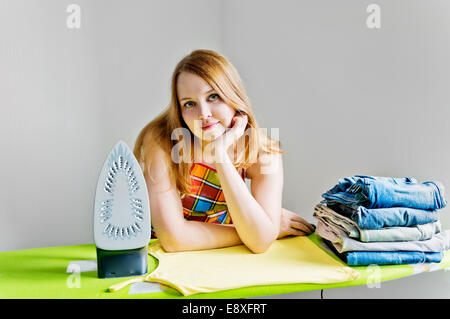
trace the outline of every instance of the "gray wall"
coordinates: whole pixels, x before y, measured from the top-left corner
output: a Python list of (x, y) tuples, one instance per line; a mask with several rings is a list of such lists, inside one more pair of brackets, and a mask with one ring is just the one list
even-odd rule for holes
[[(253, 0), (227, 0), (224, 9), (224, 51), (240, 71), (262, 127), (279, 127), (282, 144), (287, 153), (284, 157), (285, 178), (283, 204), (312, 222), (312, 208), (321, 198), (321, 194), (335, 184), (339, 178), (356, 174), (383, 176), (413, 176), (420, 181), (439, 180), (450, 187), (450, 107), (450, 60), (450, 3), (446, 1), (370, 1), (348, 0), (341, 1)], [(438, 271), (382, 283), (376, 289), (363, 286), (324, 290), (323, 298), (450, 298), (450, 271)], [(366, 23), (366, 7), (373, 2), (381, 7), (381, 29), (368, 29)], [(320, 292), (313, 291), (269, 297), (274, 298), (320, 298)], [(450, 229), (449, 208), (444, 208), (440, 217), (444, 229)]]
[[(321, 198), (321, 194), (335, 184), (339, 178), (356, 174), (383, 176), (414, 176), (420, 181), (437, 179), (450, 186), (450, 128), (448, 124), (450, 97), (449, 93), (450, 73), (450, 3), (446, 1), (314, 1), (227, 0), (224, 12), (224, 50), (240, 71), (262, 127), (279, 127), (282, 144), (287, 152), (284, 158), (285, 177), (284, 206), (311, 220), (312, 208)], [(381, 29), (369, 29), (366, 25), (366, 6), (375, 2), (381, 6)], [(450, 219), (446, 207), (442, 212), (443, 225), (450, 229)]]
[[(241, 73), (261, 127), (279, 128), (282, 145), (287, 153), (284, 158), (285, 178), (283, 205), (312, 222), (312, 209), (322, 194), (342, 177), (358, 174), (385, 176), (414, 176), (420, 181), (439, 180), (450, 186), (449, 116), (450, 44), (450, 3), (443, 1), (358, 1), (240, 0), (66, 1), (48, 0), (34, 1), (0, 0), (0, 136), (2, 177), (0, 181), (0, 250), (7, 250), (92, 243), (92, 207), (98, 174), (111, 147), (120, 139), (132, 146), (140, 129), (168, 104), (171, 72), (179, 59), (193, 49), (206, 48), (217, 50), (227, 56)], [(82, 9), (81, 29), (68, 29), (66, 8), (71, 3), (78, 3)], [(377, 3), (381, 8), (381, 29), (367, 29), (367, 5)], [(446, 207), (440, 215), (444, 228), (450, 228), (450, 218)], [(399, 289), (409, 284), (406, 278)]]
[[(1, 167), (0, 192), (0, 250), (5, 250), (93, 243), (92, 211), (98, 175), (108, 153), (118, 140), (124, 140), (131, 148), (140, 130), (168, 104), (170, 76), (178, 60), (194, 48), (205, 47), (221, 51), (219, 1), (204, 0), (112, 1), (70, 1), (48, 0), (32, 1), (0, 0), (0, 105), (1, 109), (0, 124)], [(75, 2), (81, 6), (81, 29), (68, 29), (66, 7)]]

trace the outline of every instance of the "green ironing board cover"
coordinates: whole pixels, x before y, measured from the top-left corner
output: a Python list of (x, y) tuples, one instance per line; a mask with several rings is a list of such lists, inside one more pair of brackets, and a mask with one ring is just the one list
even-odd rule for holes
[[(84, 245), (40, 248), (0, 252), (0, 298), (5, 299), (116, 299), (170, 299), (174, 298), (185, 299), (194, 299), (201, 298), (214, 299), (221, 298), (225, 299), (254, 297), (317, 290), (363, 285), (369, 282), (373, 283), (373, 268), (366, 266), (351, 267), (360, 271), (360, 277), (356, 280), (332, 284), (291, 284), (254, 286), (209, 293), (201, 293), (184, 297), (177, 291), (167, 287), (161, 292), (129, 294), (130, 285), (116, 292), (109, 292), (108, 287), (131, 278), (98, 279), (96, 271), (80, 272), (79, 277), (79, 287), (71, 287), (67, 283), (72, 274), (65, 271), (71, 261), (88, 260), (96, 260), (95, 244)], [(445, 251), (443, 260), (438, 264), (433, 264), (432, 269), (425, 264), (421, 268), (416, 265), (392, 265), (378, 266), (377, 281), (381, 282), (413, 275), (418, 273), (432, 270), (450, 268), (450, 251)], [(326, 249), (320, 236), (312, 234), (308, 238), (335, 259), (341, 262), (339, 258)], [(155, 269), (158, 263), (156, 259), (149, 255), (149, 272)]]

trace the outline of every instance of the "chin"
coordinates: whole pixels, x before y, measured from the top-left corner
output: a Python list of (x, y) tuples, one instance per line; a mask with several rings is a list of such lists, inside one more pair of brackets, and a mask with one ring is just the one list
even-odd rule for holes
[(209, 131), (202, 131), (202, 136), (198, 136), (199, 138), (205, 140), (203, 141), (208, 141), (211, 136), (213, 139), (213, 140), (217, 138), (225, 133), (225, 129), (220, 122), (213, 130)]
[(199, 138), (205, 142), (213, 141), (215, 140), (223, 134), (218, 135), (216, 134), (210, 134), (206, 135), (207, 134), (203, 135), (203, 138), (199, 137)]

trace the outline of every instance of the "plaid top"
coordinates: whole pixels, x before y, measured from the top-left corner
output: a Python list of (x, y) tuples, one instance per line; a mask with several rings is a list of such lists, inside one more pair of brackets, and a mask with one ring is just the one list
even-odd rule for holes
[[(194, 163), (191, 167), (190, 173), (191, 177), (191, 184), (196, 187), (199, 186), (198, 190), (194, 194), (195, 188), (190, 189), (193, 194), (180, 194), (183, 207), (183, 214), (185, 219), (203, 222), (222, 224), (232, 224), (231, 216), (229, 215), (223, 192), (221, 187), (219, 178), (216, 170), (202, 163)], [(241, 169), (241, 176), (244, 181), (245, 179), (245, 170)], [(152, 227), (152, 238), (157, 238)]]

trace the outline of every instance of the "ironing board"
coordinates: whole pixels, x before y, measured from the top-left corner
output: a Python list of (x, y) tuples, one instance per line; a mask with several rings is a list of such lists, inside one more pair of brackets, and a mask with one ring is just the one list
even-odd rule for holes
[[(353, 286), (366, 285), (373, 281), (373, 266), (364, 266), (352, 267), (360, 272), (360, 277), (356, 280), (332, 284), (291, 284), (256, 286), (233, 289), (210, 293), (202, 293), (186, 296), (171, 288), (162, 286), (161, 291), (145, 293), (130, 293), (130, 286), (116, 292), (109, 292), (107, 288), (130, 278), (98, 279), (96, 270), (75, 274), (67, 271), (70, 262), (84, 260), (91, 261), (96, 259), (96, 250), (93, 244), (84, 245), (40, 248), (0, 252), (0, 299), (127, 299), (219, 299), (227, 299), (255, 297)], [(440, 263), (432, 264), (398, 265), (378, 266), (377, 281), (381, 282), (426, 272), (450, 268), (450, 251), (444, 251), (444, 258)], [(321, 237), (311, 233), (308, 238), (335, 259), (339, 261), (341, 260), (327, 249)], [(149, 273), (157, 267), (157, 260), (149, 255)], [(70, 284), (72, 280), (79, 285)]]

